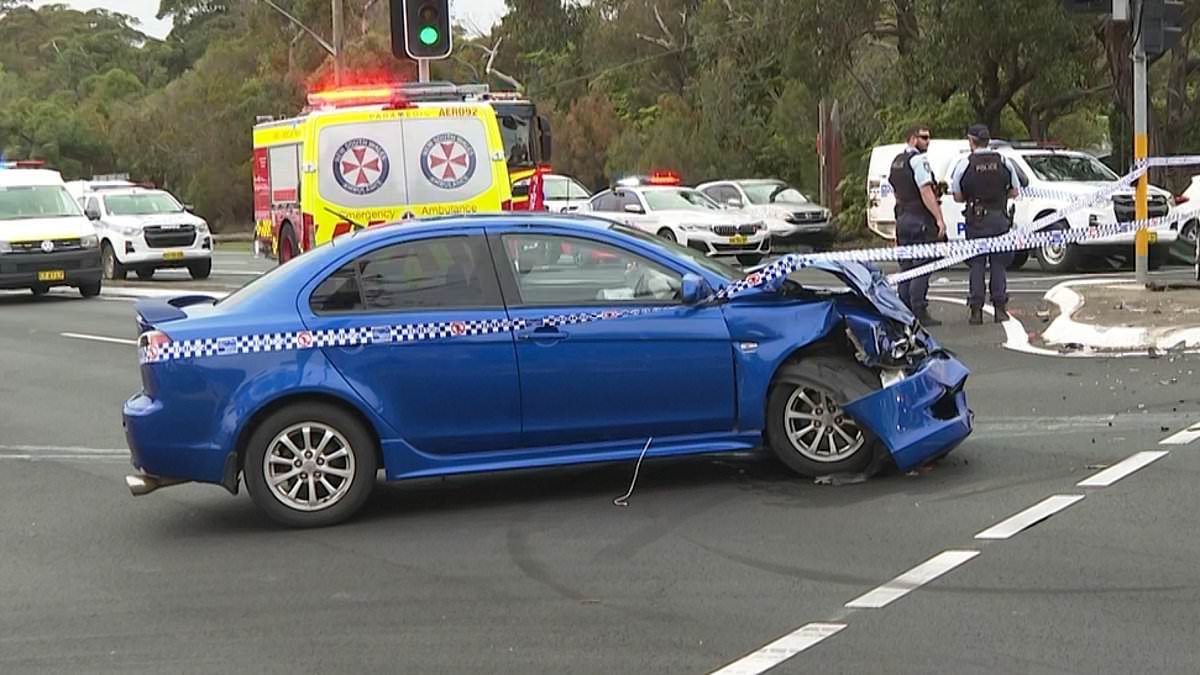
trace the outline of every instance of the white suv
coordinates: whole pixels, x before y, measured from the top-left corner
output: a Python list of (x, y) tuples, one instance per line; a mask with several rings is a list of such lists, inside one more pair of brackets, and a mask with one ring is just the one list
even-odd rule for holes
[(758, 264), (771, 250), (770, 232), (762, 220), (750, 217), (741, 212), (724, 209), (698, 190), (670, 185), (633, 185), (617, 187), (598, 193), (589, 201), (585, 210), (604, 213), (633, 227), (662, 237), (714, 257), (736, 257), (739, 263), (749, 266)]
[(160, 268), (186, 268), (194, 280), (207, 279), (211, 273), (213, 240), (206, 221), (194, 215), (166, 191), (139, 187), (112, 186), (105, 189), (85, 192), (79, 199), (85, 213), (94, 223), (101, 239), (101, 255), (105, 277), (112, 279), (124, 279), (130, 269), (143, 279), (149, 279)]

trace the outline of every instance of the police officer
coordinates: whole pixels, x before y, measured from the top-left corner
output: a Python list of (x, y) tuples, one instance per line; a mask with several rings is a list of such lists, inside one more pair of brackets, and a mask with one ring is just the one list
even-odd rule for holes
[[(894, 192), (896, 200), (895, 212), (897, 245), (906, 245), (941, 241), (945, 236), (945, 227), (938, 197), (935, 191), (935, 181), (925, 153), (929, 148), (930, 132), (926, 127), (911, 127), (906, 134), (907, 148), (892, 161), (888, 180)], [(928, 327), (942, 324), (928, 314), (928, 275), (900, 283), (899, 296), (922, 324)], [(900, 269), (906, 270), (919, 266), (927, 260), (900, 260)]]
[[(968, 239), (991, 237), (1004, 234), (1012, 227), (1007, 200), (1017, 197), (1019, 181), (1016, 169), (1010, 160), (989, 149), (990, 133), (986, 125), (978, 124), (968, 128), (968, 137), (971, 153), (959, 161), (952, 174), (951, 189), (957, 202), (965, 202), (966, 235)], [(1012, 262), (1012, 253), (1004, 252), (973, 257), (969, 261), (969, 324), (982, 325), (982, 310), (986, 293), (984, 274), (986, 267), (990, 266), (990, 292), (995, 322), (999, 323), (1009, 318), (1006, 309), (1008, 299), (1007, 288), (1007, 266)]]

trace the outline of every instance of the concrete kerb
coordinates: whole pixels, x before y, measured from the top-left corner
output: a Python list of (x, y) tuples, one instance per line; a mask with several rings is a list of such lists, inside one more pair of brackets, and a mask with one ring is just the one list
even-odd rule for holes
[(1158, 352), (1175, 352), (1200, 353), (1200, 327), (1181, 325), (1157, 327), (1106, 325), (1076, 321), (1075, 316), (1085, 305), (1088, 287), (1121, 288), (1140, 288), (1130, 279), (1108, 279), (1067, 280), (1051, 288), (1044, 296), (1044, 300), (1057, 309), (1058, 315), (1042, 333), (1041, 338), (1046, 344), (1077, 353), (1082, 352), (1097, 356), (1144, 356)]

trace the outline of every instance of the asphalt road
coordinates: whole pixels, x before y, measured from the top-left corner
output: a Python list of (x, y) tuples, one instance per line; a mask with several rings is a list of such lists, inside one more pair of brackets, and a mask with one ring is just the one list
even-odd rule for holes
[[(819, 486), (793, 478), (768, 457), (752, 455), (647, 462), (626, 508), (612, 505), (628, 486), (633, 465), (621, 464), (391, 484), (377, 490), (363, 516), (344, 526), (318, 531), (281, 531), (260, 516), (244, 493), (235, 499), (219, 488), (183, 485), (134, 499), (121, 480), (129, 469), (119, 419), (121, 402), (138, 387), (131, 301), (0, 293), (0, 490), (4, 495), (0, 542), (0, 673), (328, 673), (705, 673), (742, 660), (784, 635), (792, 639), (760, 655), (776, 661), (798, 645), (814, 644), (771, 671), (783, 673), (1195, 673), (1200, 595), (1199, 495), (1200, 454), (1195, 444), (1161, 445), (1161, 441), (1200, 420), (1200, 398), (1194, 393), (1198, 358), (1063, 359), (1005, 351), (1000, 326), (968, 327), (961, 269), (936, 276), (934, 312), (947, 322), (935, 333), (973, 369), (967, 391), (977, 418), (977, 432), (947, 460), (914, 476), (893, 475), (846, 487)], [(1035, 526), (1005, 539), (978, 540), (975, 535), (1056, 494), (1085, 496)], [(1080, 487), (1076, 483), (1143, 450), (1170, 452), (1107, 487)], [(236, 254), (221, 254), (208, 288), (235, 288), (266, 266)], [(1014, 313), (1030, 317), (1050, 281), (1032, 271), (1013, 275)], [(868, 593), (929, 560), (949, 563), (928, 584), (901, 583), (896, 593)], [(127, 287), (192, 289), (182, 275), (163, 274), (161, 280)], [(1184, 278), (1189, 271), (1177, 267), (1161, 276)]]

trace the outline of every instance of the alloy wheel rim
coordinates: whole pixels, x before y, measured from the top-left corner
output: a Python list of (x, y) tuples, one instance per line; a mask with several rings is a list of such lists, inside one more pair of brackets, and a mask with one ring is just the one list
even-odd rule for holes
[(791, 447), (806, 458), (816, 462), (829, 463), (841, 461), (854, 454), (865, 444), (866, 438), (862, 428), (851, 418), (845, 414), (840, 405), (826, 392), (816, 388), (802, 385), (796, 388), (789, 397), (784, 409), (785, 430)]
[(327, 424), (313, 421), (307, 421), (290, 426), (276, 435), (268, 445), (262, 468), (264, 478), (274, 497), (287, 507), (298, 511), (311, 512), (327, 509), (340, 502), (347, 494), (354, 479), (355, 465), (353, 448), (343, 434)]

